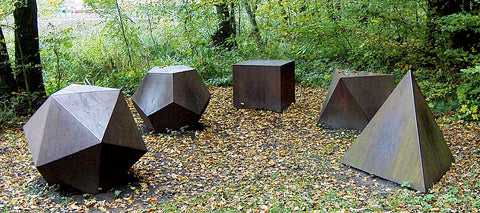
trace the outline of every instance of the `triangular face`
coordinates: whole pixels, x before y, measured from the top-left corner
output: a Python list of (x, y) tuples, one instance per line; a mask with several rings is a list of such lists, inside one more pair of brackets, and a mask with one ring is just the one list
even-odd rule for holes
[(56, 95), (52, 97), (77, 119), (81, 123), (87, 128), (100, 140), (103, 138), (105, 130), (114, 108), (115, 104), (121, 90), (115, 89), (116, 90), (96, 91), (90, 92), (74, 93), (66, 95)]
[(443, 135), (437, 125), (432, 113), (429, 109), (427, 103), (422, 95), (418, 86), (414, 80), (415, 105), (417, 118), (420, 146), (420, 150), (422, 150), (422, 163), (424, 171), (425, 187), (427, 189), (434, 185), (446, 172), (449, 168), (454, 159), (448, 146), (444, 140)]
[(143, 141), (140, 133), (137, 128), (136, 124), (129, 110), (129, 108), (122, 94), (120, 94), (117, 101), (111, 117), (109, 122), (102, 142), (108, 144), (115, 145), (147, 151)]
[(355, 99), (366, 116), (369, 121), (372, 118), (388, 97), (392, 91), (394, 87), (394, 75), (389, 75), (373, 74), (369, 75), (365, 75), (360, 77), (349, 77), (341, 78), (347, 88)]
[(324, 99), (324, 104), (321, 110), (320, 116), (321, 115), (324, 113), (324, 112), (326, 108), (326, 103), (329, 103), (333, 92), (337, 86), (338, 83), (340, 79), (340, 74), (336, 71), (334, 71), (331, 82), (330, 83), (325, 100)]
[(87, 148), (100, 143), (100, 140), (74, 117), (61, 105), (57, 103), (55, 99), (53, 99), (50, 104), (47, 120), (44, 127), (44, 131), (37, 160), (34, 162), (36, 167), (44, 165), (73, 154)]
[(75, 93), (88, 92), (101, 91), (118, 90), (118, 89), (102, 87), (97, 86), (83, 85), (76, 84), (72, 84), (58, 91), (51, 95), (58, 95)]
[(56, 183), (66, 184), (83, 192), (94, 193), (98, 192), (100, 168), (101, 145), (99, 144), (73, 154), (52, 162), (48, 164), (37, 167), (37, 168), (47, 182), (51, 184)]
[[(425, 183), (425, 180), (432, 179), (430, 172), (424, 172), (432, 168), (426, 168), (425, 157), (428, 153), (437, 152), (437, 150), (426, 148), (422, 144), (426, 143), (423, 135), (429, 135), (432, 133), (424, 132), (425, 128), (417, 128), (421, 125), (436, 125), (428, 128), (438, 128), (435, 123), (428, 122), (418, 122), (418, 114), (425, 114), (426, 107), (419, 111), (416, 106), (418, 101), (423, 98), (418, 88), (414, 88), (414, 80), (409, 72), (398, 85), (350, 148), (340, 160), (340, 162), (384, 178), (400, 184), (408, 182), (412, 188), (425, 192), (428, 187)], [(430, 165), (436, 164), (428, 160)]]
[(325, 104), (323, 112), (320, 116), (318, 123), (324, 124), (328, 128), (338, 128), (357, 129), (361, 130), (367, 125), (368, 121), (362, 110), (358, 104), (355, 100), (352, 95), (343, 82), (343, 79), (340, 79), (337, 84), (329, 99)]
[(31, 152), (33, 161), (37, 163), (40, 150), (42, 138), (45, 131), (45, 126), (48, 114), (50, 107), (50, 103), (52, 102), (52, 98), (47, 99), (23, 127), (25, 133), (25, 137)]
[(147, 151), (120, 146), (108, 144), (102, 144), (101, 164), (100, 169), (100, 179), (99, 183), (102, 188), (108, 189), (123, 178), (127, 174), (128, 170), (132, 167), (134, 163), (138, 161)]

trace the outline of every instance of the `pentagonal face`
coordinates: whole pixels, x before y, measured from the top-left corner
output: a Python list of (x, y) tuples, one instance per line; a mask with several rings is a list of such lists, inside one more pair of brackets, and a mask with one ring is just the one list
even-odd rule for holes
[(209, 101), (210, 97), (210, 93), (198, 74), (194, 69), (189, 71), (181, 72), (173, 74), (173, 89), (174, 103), (175, 103), (196, 114), (201, 115), (205, 109)]
[(133, 101), (144, 114), (148, 116), (154, 113), (164, 107), (173, 102), (173, 77), (171, 73), (160, 73), (157, 71), (147, 73), (132, 98)]
[(169, 129), (176, 130), (186, 126), (190, 128), (197, 128), (201, 126), (198, 122), (201, 116), (195, 113), (190, 111), (179, 105), (175, 103), (172, 103), (153, 114), (149, 116), (149, 120), (152, 122), (153, 130), (157, 132), (165, 132)]
[(233, 94), (233, 103), (236, 108), (263, 109), (276, 111), (280, 112), (281, 111), (294, 101), (294, 61), (276, 60), (250, 60), (233, 64), (233, 85), (234, 89)]

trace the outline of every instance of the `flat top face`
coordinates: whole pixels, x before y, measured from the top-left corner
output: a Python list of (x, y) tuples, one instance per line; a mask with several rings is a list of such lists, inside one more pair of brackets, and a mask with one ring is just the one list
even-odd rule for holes
[(343, 77), (355, 77), (372, 76), (392, 76), (394, 75), (388, 74), (375, 73), (371, 72), (359, 71), (341, 70), (337, 70), (334, 72), (336, 72), (342, 76)]
[(239, 62), (233, 65), (251, 66), (281, 66), (291, 62), (293, 62), (293, 60), (248, 60), (240, 62)]
[(181, 65), (173, 65), (175, 66), (159, 67), (154, 67), (147, 73), (177, 73), (182, 72), (195, 70), (192, 68), (187, 66)]
[(119, 90), (119, 89), (103, 87), (96, 86), (82, 85), (76, 84), (72, 84), (58, 91), (51, 95), (73, 94), (72, 93), (92, 92), (103, 91), (108, 91)]

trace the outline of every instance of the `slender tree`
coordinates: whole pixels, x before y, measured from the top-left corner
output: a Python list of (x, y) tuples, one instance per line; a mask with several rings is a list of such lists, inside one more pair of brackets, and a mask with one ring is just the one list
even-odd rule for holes
[(262, 46), (263, 44), (261, 37), (259, 28), (256, 17), (257, 4), (256, 2), (251, 5), (250, 4), (250, 3), (244, 0), (242, 2), (245, 8), (250, 22), (252, 26), (252, 31), (251, 33), (254, 37), (257, 44), (257, 45)]
[(235, 37), (235, 30), (236, 26), (235, 25), (234, 4), (232, 3), (228, 4), (224, 3), (220, 3), (215, 5), (218, 17), (220, 21), (219, 26), (217, 30), (212, 37), (213, 43), (217, 46), (223, 46), (229, 49), (233, 48), (235, 46), (235, 42), (229, 40), (229, 38)]
[(17, 90), (17, 86), (16, 82), (14, 78), (13, 71), (10, 62), (5, 40), (1, 26), (0, 27), (0, 80), (3, 85), (3, 88), (0, 88), (4, 91), (9, 94)]
[(25, 90), (30, 99), (29, 104), (32, 109), (40, 103), (36, 103), (45, 96), (45, 92), (39, 51), (38, 29), (37, 16), (37, 7), (36, 0), (21, 0), (16, 3), (14, 12), (15, 34), (15, 66), (17, 74), (16, 78), (18, 86)]

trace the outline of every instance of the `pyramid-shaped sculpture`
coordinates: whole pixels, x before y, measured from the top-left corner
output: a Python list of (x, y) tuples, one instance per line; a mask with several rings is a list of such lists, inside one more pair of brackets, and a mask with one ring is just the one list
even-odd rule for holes
[(380, 107), (390, 94), (394, 86), (394, 75), (340, 70), (336, 70), (333, 75), (331, 83), (319, 117), (318, 123), (325, 125), (325, 127), (334, 129), (341, 128), (362, 130), (368, 123)]
[(156, 132), (165, 132), (169, 129), (176, 130), (186, 126), (190, 128), (199, 128), (201, 125), (198, 121), (205, 110), (210, 99), (210, 93), (198, 74), (195, 69), (187, 66), (179, 65), (180, 66), (156, 67), (152, 68), (145, 76), (132, 98), (136, 108), (148, 128)]
[(411, 72), (409, 71), (356, 140), (340, 160), (340, 162), (400, 184), (407, 183), (414, 189), (425, 192), (445, 174), (453, 161), (453, 157), (418, 86), (414, 80)]
[(112, 186), (127, 173), (130, 168), (147, 150), (124, 98), (120, 90), (93, 86), (77, 85), (73, 84), (51, 95), (24, 126), (25, 136), (28, 143), (35, 166), (48, 183), (68, 185), (81, 191), (95, 194), (100, 188), (107, 189)]

